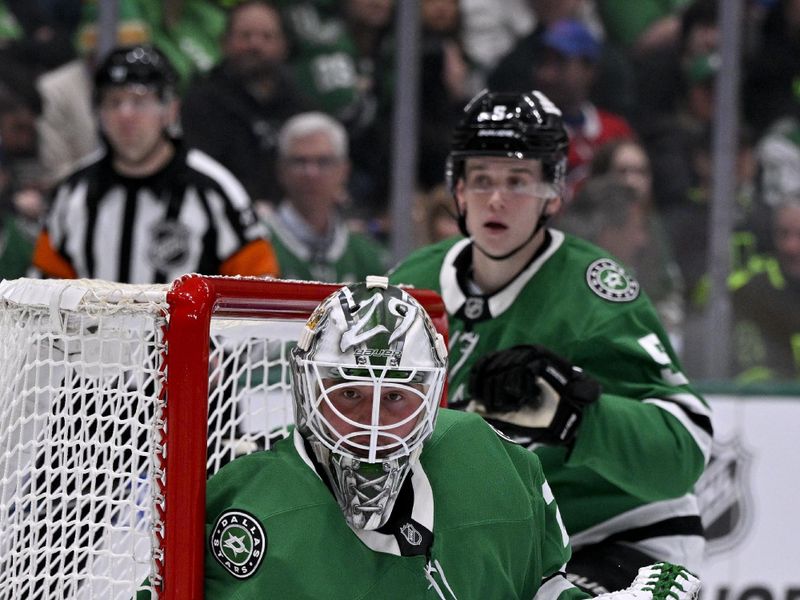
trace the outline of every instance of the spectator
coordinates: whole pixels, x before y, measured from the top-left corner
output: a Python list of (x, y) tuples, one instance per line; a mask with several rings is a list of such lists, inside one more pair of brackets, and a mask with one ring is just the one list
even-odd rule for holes
[(622, 181), (615, 175), (609, 174), (588, 179), (577, 194), (573, 202), (556, 220), (556, 225), (562, 230), (592, 242), (609, 252), (633, 272), (638, 257), (651, 243), (644, 203), (640, 202), (634, 189)]
[(610, 141), (622, 138), (629, 139), (633, 137), (633, 132), (624, 118), (597, 107), (589, 98), (602, 48), (600, 41), (583, 23), (575, 19), (559, 20), (549, 26), (542, 36), (543, 53), (534, 67), (534, 80), (538, 88), (549, 97), (561, 111), (570, 139), (567, 172), (568, 198), (588, 175), (592, 158), (599, 147)]
[(287, 118), (309, 107), (286, 70), (287, 46), (279, 11), (266, 0), (247, 0), (231, 9), (222, 43), (223, 61), (190, 87), (183, 98), (182, 123), (187, 144), (202, 150), (223, 164), (241, 181), (256, 203), (276, 204), (280, 195), (275, 169), (278, 131)]
[(760, 41), (755, 54), (745, 67), (742, 97), (746, 118), (755, 127), (757, 135), (761, 135), (770, 124), (779, 119), (789, 117), (800, 117), (800, 87), (797, 82), (800, 77), (800, 0), (780, 0), (774, 4), (766, 16), (761, 29)]
[[(465, 53), (461, 38), (461, 17), (459, 3), (455, 0), (423, 0), (420, 5), (420, 18), (422, 30), (421, 45), (421, 77), (420, 88), (417, 172), (417, 184), (420, 191), (424, 192), (444, 183), (445, 164), (448, 151), (448, 142), (462, 106), (481, 87), (477, 85), (477, 76)], [(385, 140), (388, 145), (390, 137), (386, 136)], [(388, 104), (393, 107), (393, 98)]]
[[(462, 232), (469, 237), (446, 240), (413, 253), (391, 273), (391, 280), (439, 291), (443, 297), (450, 328), (448, 405), (480, 413), (502, 431), (540, 456), (576, 551), (564, 571), (595, 594), (614, 589), (654, 557), (700, 564), (704, 542), (699, 510), (693, 488), (709, 457), (712, 431), (709, 407), (690, 385), (648, 298), (625, 268), (597, 246), (546, 226), (561, 207), (568, 139), (558, 108), (537, 90), (522, 94), (484, 92), (469, 103), (453, 139), (451, 181)], [(674, 463), (664, 470), (665, 455)]]
[(758, 271), (748, 273), (750, 279), (733, 290), (732, 297), (734, 320), (734, 346), (735, 374), (743, 382), (766, 380), (797, 380), (800, 376), (800, 261), (800, 196), (788, 196), (774, 208), (772, 234), (775, 251), (774, 256), (758, 262)]
[(542, 39), (549, 26), (559, 20), (580, 18), (582, 0), (527, 0), (535, 18), (535, 27), (526, 35), (518, 40), (511, 49), (498, 60), (496, 66), (488, 75), (487, 84), (490, 89), (508, 91), (523, 91), (529, 89), (533, 84), (533, 69), (542, 52)]
[[(648, 242), (628, 257), (618, 255), (635, 273), (643, 288), (651, 298), (676, 350), (680, 353), (682, 349), (683, 325), (685, 315), (684, 280), (675, 257), (670, 235), (663, 218), (653, 199), (652, 173), (649, 159), (643, 146), (635, 140), (623, 140), (611, 141), (597, 151), (591, 165), (591, 176), (596, 177), (608, 174), (617, 178), (635, 192), (637, 204), (631, 213), (641, 213), (641, 218)], [(599, 245), (614, 252), (612, 248), (600, 243)], [(582, 189), (577, 195), (582, 196)]]
[[(183, 91), (193, 76), (207, 72), (219, 59), (219, 41), (225, 26), (225, 11), (213, 1), (205, 0), (116, 0), (120, 18), (129, 23), (135, 22), (146, 29), (148, 40), (167, 56), (177, 73), (179, 91)], [(96, 46), (99, 5), (105, 0), (83, 0), (82, 25), (78, 35), (92, 44)]]
[(718, 55), (719, 27), (717, 21), (717, 0), (694, 0), (681, 11), (681, 29), (678, 44), (636, 58), (637, 104), (631, 121), (651, 159), (655, 203), (664, 216), (671, 207), (684, 201), (694, 183), (693, 165), (690, 156), (697, 137), (710, 127), (709, 117), (714, 105), (713, 85), (720, 64)]
[(165, 57), (151, 46), (137, 46), (114, 49), (96, 71), (94, 80), (95, 100), (106, 148), (60, 184), (54, 192), (54, 204), (37, 241), (33, 263), (45, 276), (95, 278), (128, 283), (164, 283), (190, 272), (231, 275), (273, 275), (278, 271), (272, 248), (263, 236), (246, 192), (230, 172), (199, 150), (188, 148), (168, 133), (177, 116), (178, 105), (175, 96), (175, 75)]
[(688, 1), (686, 0), (607, 0), (597, 5), (610, 42), (621, 46), (636, 54), (648, 53), (666, 47), (673, 46), (679, 38), (681, 26), (680, 10)]
[(419, 193), (415, 200), (412, 216), (415, 239), (415, 247), (431, 244), (448, 238), (460, 235), (457, 218), (453, 209), (452, 197), (446, 186), (442, 184), (435, 187), (427, 192)]
[(534, 28), (537, 19), (530, 0), (501, 0), (490, 3), (480, 0), (461, 0), (459, 4), (463, 19), (463, 40), (465, 52), (471, 62), (477, 66), (482, 84), (488, 75), (497, 65), (515, 46), (520, 39), (528, 35)]
[(759, 190), (763, 203), (770, 207), (776, 206), (788, 195), (800, 195), (800, 119), (796, 117), (784, 117), (773, 122), (758, 142), (755, 149), (759, 172)]
[(39, 220), (46, 210), (42, 169), (37, 159), (38, 139), (35, 123), (36, 113), (40, 108), (36, 98), (27, 98), (0, 83), (0, 278), (10, 279), (24, 276), (30, 265)]
[(330, 116), (319, 112), (307, 112), (291, 117), (281, 129), (278, 140), (279, 155), (278, 173), (285, 195), (279, 207), (266, 219), (283, 278), (332, 282), (351, 282), (365, 279), (369, 274), (382, 273), (386, 268), (386, 251), (364, 234), (349, 230), (339, 213), (347, 202), (347, 182), (350, 169), (347, 134), (343, 126)]

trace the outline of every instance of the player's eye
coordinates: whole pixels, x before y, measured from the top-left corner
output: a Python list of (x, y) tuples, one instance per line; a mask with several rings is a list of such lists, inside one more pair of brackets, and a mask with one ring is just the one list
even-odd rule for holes
[(392, 391), (384, 394), (383, 396), (383, 400), (390, 403), (398, 403), (405, 400), (406, 398), (405, 394), (396, 391)]
[(358, 400), (361, 396), (360, 392), (354, 388), (346, 388), (340, 391), (340, 395), (343, 399), (350, 400)]

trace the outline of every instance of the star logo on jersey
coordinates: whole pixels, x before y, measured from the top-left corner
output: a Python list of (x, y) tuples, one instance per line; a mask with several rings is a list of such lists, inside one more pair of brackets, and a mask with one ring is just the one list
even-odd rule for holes
[(253, 575), (260, 565), (267, 549), (267, 536), (260, 522), (253, 515), (241, 510), (227, 510), (218, 517), (209, 539), (210, 549), (215, 560), (232, 575), (238, 579), (245, 579)]
[(640, 292), (640, 285), (623, 267), (613, 260), (608, 258), (602, 258), (591, 263), (586, 272), (586, 280), (592, 291), (602, 298), (614, 302), (628, 302), (637, 298)]

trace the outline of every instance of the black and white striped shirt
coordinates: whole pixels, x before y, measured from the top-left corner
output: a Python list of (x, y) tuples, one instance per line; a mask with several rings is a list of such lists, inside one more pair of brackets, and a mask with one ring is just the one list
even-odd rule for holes
[(240, 183), (227, 169), (201, 151), (176, 144), (176, 152), (167, 164), (154, 174), (139, 178), (123, 176), (112, 168), (112, 155), (104, 152), (64, 180), (55, 190), (53, 205), (37, 242), (33, 264), (45, 276), (65, 278), (95, 278), (128, 283), (163, 283), (190, 272), (214, 275), (277, 275), (277, 260), (254, 211), (249, 197)]

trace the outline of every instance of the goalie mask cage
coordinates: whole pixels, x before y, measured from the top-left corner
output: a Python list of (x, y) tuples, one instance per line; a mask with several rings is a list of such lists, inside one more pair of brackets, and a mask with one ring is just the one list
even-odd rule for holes
[[(129, 599), (146, 589), (157, 599), (190, 600), (203, 598), (205, 490), (207, 477), (236, 456), (269, 447), (270, 440), (285, 434), (293, 419), (287, 357), (310, 312), (339, 285), (304, 282), (188, 275), (169, 285), (139, 286), (88, 280), (13, 280), (0, 283), (0, 599)], [(434, 292), (411, 290), (444, 334), (448, 323), (441, 300)]]

